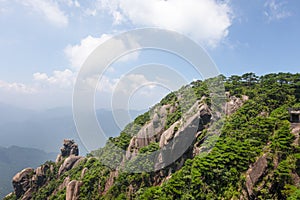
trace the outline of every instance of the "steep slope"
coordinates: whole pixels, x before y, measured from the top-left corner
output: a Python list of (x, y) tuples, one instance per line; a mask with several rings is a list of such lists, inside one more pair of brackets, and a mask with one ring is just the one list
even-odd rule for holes
[[(70, 155), (58, 159), (56, 163), (47, 163), (40, 168), (46, 169), (42, 174), (40, 169), (28, 169), (20, 173), (27, 183), (20, 194), (16, 191), (6, 199), (129, 199), (279, 199), (300, 199), (300, 177), (299, 124), (290, 124), (289, 119), (288, 107), (300, 108), (300, 74), (291, 74), (287, 73), (271, 74), (259, 77), (252, 73), (248, 73), (242, 76), (220, 77), (203, 81), (196, 81), (168, 95), (146, 113), (138, 117), (124, 129), (118, 137), (110, 138), (105, 147), (94, 152), (86, 158)], [(219, 82), (224, 81), (226, 93), (220, 95), (221, 90), (217, 87), (212, 91), (211, 85)], [(43, 177), (43, 181), (37, 184), (39, 174)], [(225, 102), (215, 104), (226, 97)], [(27, 191), (31, 191), (29, 196), (25, 196)], [(188, 149), (181, 148), (189, 144)]]
[(26, 167), (36, 167), (40, 165), (41, 163), (55, 158), (55, 154), (53, 153), (47, 153), (43, 151), (37, 149), (29, 148), (25, 148), (16, 146), (12, 146), (8, 148), (6, 148), (0, 147), (0, 199), (4, 198), (7, 194), (13, 191), (13, 188), (11, 184), (11, 180), (14, 175), (19, 171)]

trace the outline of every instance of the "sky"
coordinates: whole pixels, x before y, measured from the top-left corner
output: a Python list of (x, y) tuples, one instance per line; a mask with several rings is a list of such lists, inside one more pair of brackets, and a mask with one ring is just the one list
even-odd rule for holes
[[(95, 0), (86, 1), (75, 0), (0, 0), (0, 102), (24, 108), (41, 110), (57, 107), (72, 106), (72, 94), (77, 75), (88, 56), (98, 45), (115, 35), (134, 29), (148, 27), (154, 27), (172, 30), (185, 35), (201, 45), (209, 55), (216, 65), (221, 73), (227, 76), (249, 72), (253, 72), (259, 75), (274, 72), (299, 72), (300, 63), (299, 59), (300, 53), (300, 1), (276, 0), (223, 0)], [(185, 77), (187, 83), (198, 78), (188, 64), (174, 56), (167, 53), (148, 50), (134, 52), (112, 64), (100, 81), (96, 92), (95, 103), (97, 108), (110, 108), (113, 92), (122, 76), (135, 67), (143, 64), (156, 63), (171, 66)], [(135, 92), (131, 94), (128, 106), (132, 109), (143, 109), (148, 108), (164, 96), (171, 89), (154, 85), (148, 84), (149, 80), (141, 73), (127, 76), (128, 82), (122, 89), (125, 94), (128, 88), (134, 88)]]

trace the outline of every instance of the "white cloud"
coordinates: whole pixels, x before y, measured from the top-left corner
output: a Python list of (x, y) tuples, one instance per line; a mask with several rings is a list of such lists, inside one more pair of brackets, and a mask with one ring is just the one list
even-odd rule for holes
[(68, 16), (60, 9), (58, 4), (56, 1), (52, 0), (23, 0), (22, 3), (26, 6), (38, 13), (44, 17), (51, 23), (57, 26), (62, 27), (67, 26), (68, 24)]
[[(68, 58), (71, 65), (74, 69), (79, 70), (79, 69), (91, 53), (101, 44), (112, 37), (112, 35), (104, 34), (99, 37), (95, 37), (89, 36), (81, 40), (80, 44), (72, 45), (68, 45), (64, 50), (66, 57)], [(134, 60), (138, 58), (138, 52), (134, 52), (126, 55), (120, 58), (119, 61), (125, 62), (130, 60)], [(122, 50), (126, 50), (126, 46), (125, 44), (121, 44), (116, 41)], [(130, 41), (133, 42), (135, 41)]]
[(102, 36), (98, 38), (90, 36), (88, 36), (85, 38), (81, 40), (80, 44), (74, 45), (69, 45), (64, 49), (65, 54), (69, 60), (70, 64), (76, 69), (79, 69), (84, 62), (87, 58), (92, 52), (96, 47), (111, 37), (111, 35), (103, 34)]
[(60, 0), (60, 2), (65, 4), (69, 6), (70, 7), (74, 6), (78, 8), (80, 7), (80, 3), (76, 0)]
[(112, 91), (117, 93), (120, 92), (124, 94), (129, 95), (133, 92), (134, 92), (144, 85), (147, 84), (151, 83), (150, 82), (143, 74), (128, 74), (130, 75), (123, 76), (117, 81), (115, 86), (113, 87), (114, 91)]
[(73, 89), (76, 77), (76, 73), (75, 73), (68, 69), (65, 70), (61, 71), (55, 71), (54, 70), (53, 75), (49, 76), (45, 73), (40, 73), (38, 72), (33, 74), (33, 76), (34, 84), (30, 85), (15, 82), (11, 83), (1, 80), (0, 81), (0, 88), (2, 91), (18, 93), (26, 94), (30, 94), (37, 93), (43, 91), (44, 91), (45, 87), (49, 88), (53, 88), (54, 90), (61, 89), (65, 90), (66, 89), (68, 90)]
[(52, 86), (54, 86), (66, 89), (71, 89), (73, 86), (75, 81), (76, 75), (75, 73), (68, 69), (63, 70), (65, 71), (54, 71), (52, 76), (48, 76), (47, 74), (43, 73), (38, 73), (40, 72), (33, 74), (33, 76), (34, 80), (38, 83), (45, 84)]
[(205, 0), (171, 0), (167, 1), (159, 0), (149, 0), (145, 1), (137, 0), (99, 0), (101, 9), (107, 10), (113, 17), (116, 24), (123, 22), (128, 21), (137, 26), (152, 26), (174, 30), (188, 35), (200, 42), (211, 46), (215, 46), (224, 38), (228, 35), (228, 29), (231, 25), (232, 21), (232, 11), (227, 1)]
[(97, 81), (98, 83), (97, 87), (97, 90), (101, 92), (106, 92), (111, 93), (114, 89), (116, 85), (119, 80), (120, 79), (113, 79), (109, 78), (106, 76), (102, 76), (100, 81), (98, 82), (98, 78), (96, 81)]
[(280, 2), (275, 1), (277, 0), (267, 0), (264, 6), (266, 10), (264, 11), (264, 15), (267, 17), (269, 22), (272, 21), (276, 20), (280, 20), (291, 16), (292, 15), (291, 12), (287, 11), (285, 7), (286, 2), (282, 1)]
[(14, 82), (15, 83), (10, 83), (0, 80), (0, 89), (10, 92), (14, 92), (27, 94), (31, 94), (36, 92), (36, 89), (34, 87), (28, 86), (22, 83), (18, 83)]

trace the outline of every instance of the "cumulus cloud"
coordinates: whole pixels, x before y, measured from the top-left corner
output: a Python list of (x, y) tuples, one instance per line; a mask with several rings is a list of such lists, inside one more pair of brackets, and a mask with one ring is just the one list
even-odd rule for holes
[(43, 16), (43, 17), (51, 23), (57, 26), (62, 27), (67, 26), (68, 24), (68, 17), (60, 8), (57, 2), (52, 0), (23, 0), (22, 3), (29, 8)]
[(98, 38), (96, 37), (88, 36), (80, 41), (80, 44), (72, 45), (68, 45), (64, 50), (65, 54), (67, 57), (69, 61), (72, 66), (73, 67), (77, 69), (82, 65), (87, 58), (92, 52), (96, 47), (111, 37), (111, 35), (103, 34), (102, 36)]
[(291, 12), (287, 11), (285, 7), (286, 3), (287, 2), (283, 1), (278, 2), (275, 0), (267, 0), (264, 5), (265, 9), (264, 14), (268, 19), (269, 23), (270, 21), (279, 20), (280, 20), (291, 16)]
[(232, 22), (232, 12), (230, 7), (226, 1), (206, 0), (171, 0), (167, 1), (159, 0), (149, 0), (145, 1), (137, 0), (100, 0), (100, 8), (108, 11), (114, 19), (117, 24), (123, 22), (127, 21), (137, 26), (152, 26), (174, 30), (188, 35), (200, 42), (211, 46), (215, 46), (224, 38), (228, 35), (228, 30)]
[(33, 76), (34, 80), (38, 83), (45, 84), (62, 88), (72, 88), (74, 84), (76, 76), (76, 74), (71, 71), (72, 70), (66, 69), (63, 71), (54, 71), (52, 76), (48, 76), (47, 74), (38, 72), (33, 74)]
[[(99, 37), (87, 36), (88, 37), (81, 39), (80, 44), (72, 45), (68, 45), (64, 50), (64, 52), (70, 63), (73, 68), (77, 70), (81, 67), (84, 62), (93, 51), (101, 44), (112, 37), (112, 35), (107, 34), (103, 34)], [(138, 55), (137, 51), (136, 53), (131, 53), (119, 59), (123, 62), (133, 60), (137, 59)], [(123, 44), (118, 43), (118, 47), (119, 45), (121, 49), (125, 51), (127, 47), (125, 46), (127, 45)], [(133, 42), (135, 41), (130, 41)]]
[(1, 80), (0, 81), (0, 89), (11, 92), (14, 92), (26, 94), (31, 94), (36, 92), (36, 89), (34, 87), (28, 86), (22, 83), (15, 83), (17, 82), (9, 83), (5, 81)]

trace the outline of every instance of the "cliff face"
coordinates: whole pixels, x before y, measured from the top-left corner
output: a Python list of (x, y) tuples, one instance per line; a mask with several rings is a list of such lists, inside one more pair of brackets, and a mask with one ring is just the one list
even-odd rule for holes
[[(146, 113), (138, 117), (123, 130), (119, 137), (109, 139), (106, 146), (85, 157), (78, 156), (78, 146), (71, 140), (65, 140), (61, 149), (61, 154), (57, 157), (56, 162), (48, 162), (36, 169), (24, 169), (13, 178), (14, 193), (5, 199), (65, 199), (69, 200), (84, 199), (253, 199), (300, 199), (300, 159), (299, 140), (300, 124), (290, 124), (287, 106), (294, 106), (297, 98), (296, 92), (288, 89), (275, 91), (278, 81), (274, 81), (274, 85), (267, 89), (264, 82), (267, 78), (262, 78), (262, 82), (235, 82), (239, 87), (227, 81), (225, 85), (230, 92), (226, 92), (226, 101), (217, 109), (213, 108), (214, 104), (210, 101), (213, 95), (207, 92), (206, 82), (194, 82), (190, 85), (184, 87), (177, 92), (171, 93)], [(195, 92), (195, 98), (189, 94)], [(292, 84), (291, 80), (286, 84)], [(271, 80), (267, 79), (269, 85)]]

